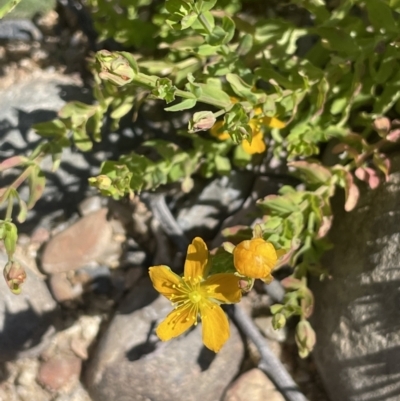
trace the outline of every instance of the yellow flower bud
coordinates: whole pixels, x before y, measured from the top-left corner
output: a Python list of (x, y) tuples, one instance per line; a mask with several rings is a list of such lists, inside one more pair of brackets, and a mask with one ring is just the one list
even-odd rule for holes
[(273, 245), (261, 238), (254, 238), (252, 239), (243, 241), (237, 245), (233, 251), (234, 265), (237, 271), (244, 276), (256, 279), (262, 279), (268, 282), (272, 280), (271, 273), (277, 262), (278, 258), (277, 253)]

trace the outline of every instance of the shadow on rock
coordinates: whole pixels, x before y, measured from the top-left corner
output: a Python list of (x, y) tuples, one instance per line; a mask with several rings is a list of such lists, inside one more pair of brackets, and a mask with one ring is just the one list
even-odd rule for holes
[(30, 308), (16, 313), (5, 310), (2, 324), (3, 328), (0, 335), (0, 361), (8, 361), (16, 359), (16, 357), (28, 356), (39, 353), (44, 348), (44, 341), (49, 335), (55, 331), (53, 327), (54, 320), (56, 313), (52, 311), (41, 314), (37, 313), (31, 306)]
[(400, 154), (392, 156), (392, 173), (389, 181), (373, 191), (363, 188), (359, 203), (356, 209), (349, 213), (343, 212), (343, 201), (338, 198), (333, 202), (335, 219), (330, 237), (335, 246), (323, 259), (323, 266), (332, 274), (332, 279), (322, 282), (312, 281), (312, 287), (316, 300), (316, 307), (313, 317), (313, 324), (317, 333), (317, 344), (314, 354), (316, 363), (332, 401), (394, 401), (399, 399), (400, 389), (400, 247), (400, 210), (399, 206), (400, 184)]

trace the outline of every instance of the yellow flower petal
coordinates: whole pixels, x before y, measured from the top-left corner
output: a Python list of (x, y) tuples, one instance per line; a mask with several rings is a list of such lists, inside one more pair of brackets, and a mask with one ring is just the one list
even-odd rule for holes
[(198, 280), (203, 278), (204, 271), (208, 261), (208, 250), (206, 245), (204, 241), (200, 237), (196, 237), (188, 247), (186, 259), (184, 267), (184, 280)]
[(262, 114), (263, 111), (261, 107), (256, 107), (254, 110), (254, 115), (257, 116), (261, 114)]
[(257, 132), (252, 138), (251, 143), (246, 139), (242, 141), (241, 145), (246, 153), (251, 154), (262, 153), (266, 150), (266, 146), (264, 140), (263, 141), (263, 136), (261, 132)]
[(229, 323), (225, 314), (221, 307), (209, 301), (205, 301), (200, 306), (200, 313), (202, 320), (203, 329), (202, 336), (204, 345), (211, 350), (215, 352), (219, 351), (228, 339), (230, 334)]
[(221, 274), (216, 274), (209, 277), (201, 284), (206, 288), (208, 297), (219, 301), (225, 303), (236, 303), (241, 300), (242, 294), (239, 284), (240, 278), (232, 274), (220, 273)]
[(154, 288), (168, 299), (172, 299), (176, 295), (180, 294), (179, 286), (183, 284), (181, 277), (172, 272), (170, 268), (166, 266), (160, 265), (162, 266), (154, 266), (149, 268), (149, 275), (153, 284)]
[(212, 127), (210, 130), (210, 134), (215, 137), (222, 141), (225, 140), (229, 139), (230, 137), (229, 133), (226, 131), (222, 131), (221, 129), (223, 125), (223, 121), (217, 121)]
[(273, 117), (265, 117), (262, 119), (262, 123), (267, 126), (271, 128), (276, 128), (280, 129), (285, 127), (286, 125), (285, 123), (281, 121), (277, 118)]
[(156, 332), (157, 336), (163, 341), (167, 341), (171, 339), (180, 335), (190, 328), (193, 324), (197, 322), (197, 312), (193, 305), (190, 304), (185, 307), (178, 308), (172, 311), (161, 324), (157, 327)]

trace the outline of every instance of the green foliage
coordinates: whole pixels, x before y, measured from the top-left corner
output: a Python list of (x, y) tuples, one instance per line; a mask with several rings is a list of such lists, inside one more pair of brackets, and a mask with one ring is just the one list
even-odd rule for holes
[(43, 14), (55, 8), (56, 0), (0, 0), (0, 18), (26, 18), (31, 19), (37, 14)]
[(18, 4), (22, 0), (2, 0), (0, 4), (0, 18), (2, 18), (6, 15), (14, 10), (14, 9)]
[[(266, 5), (275, 17), (268, 18), (257, 10), (261, 2), (214, 0), (170, 0), (153, 2), (146, 0), (86, 0), (102, 40), (111, 38), (125, 46), (126, 51), (112, 52), (100, 49), (89, 64), (93, 73), (95, 104), (72, 102), (63, 107), (56, 120), (35, 125), (36, 132), (45, 139), (28, 159), (18, 155), (3, 162), (0, 169), (20, 167), (24, 170), (17, 182), (0, 194), (0, 202), (18, 200), (21, 220), (40, 196), (45, 184), (40, 168), (41, 159), (49, 153), (53, 158), (53, 169), (58, 168), (63, 149), (73, 144), (82, 151), (89, 151), (95, 142), (100, 142), (107, 122), (116, 130), (122, 117), (136, 114), (144, 102), (157, 100), (164, 103), (166, 112), (175, 113), (189, 110), (192, 116), (187, 129), (178, 131), (175, 142), (149, 139), (142, 146), (153, 150), (153, 158), (132, 151), (115, 161), (104, 161), (99, 175), (89, 180), (101, 193), (118, 198), (173, 182), (180, 182), (184, 191), (191, 191), (193, 174), (211, 177), (216, 174), (228, 174), (234, 168), (252, 169), (261, 159), (241, 145), (261, 136), (276, 157), (287, 159), (289, 170), (304, 183), (303, 189), (284, 186), (279, 193), (257, 201), (263, 216), (261, 226), (264, 238), (288, 253), (280, 262), (293, 267), (293, 275), (284, 282), (287, 292), (284, 303), (273, 307), (275, 327), (282, 327), (290, 316), (299, 315), (301, 319), (295, 334), (302, 357), (308, 355), (315, 341), (315, 334), (307, 320), (312, 313), (313, 297), (306, 285), (308, 274), (326, 275), (319, 258), (331, 246), (326, 237), (332, 222), (330, 200), (338, 187), (345, 189), (345, 210), (350, 211), (356, 206), (359, 197), (358, 182), (363, 181), (372, 189), (388, 178), (390, 162), (383, 152), (400, 138), (400, 124), (395, 118), (400, 109), (400, 53), (398, 35), (400, 27), (399, 2), (382, 0), (344, 0), (328, 7), (325, 1), (291, 0), (294, 9), (273, 3)], [(221, 249), (214, 257), (216, 272), (230, 272), (232, 267), (232, 256)], [(234, 227), (223, 232), (233, 241), (251, 238), (250, 227)], [(18, 196), (17, 189), (25, 179), (29, 179), (30, 197), (26, 205)], [(9, 238), (11, 211), (1, 226), (4, 242)], [(332, 151), (323, 158), (320, 154), (326, 143)], [(211, 130), (217, 121), (222, 130), (216, 134)], [(297, 15), (305, 17), (299, 24)], [(12, 244), (7, 248), (12, 255)]]

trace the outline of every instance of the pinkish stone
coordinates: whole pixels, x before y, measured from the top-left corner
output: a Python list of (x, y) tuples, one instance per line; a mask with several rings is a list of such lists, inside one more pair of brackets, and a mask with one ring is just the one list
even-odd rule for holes
[(278, 391), (274, 385), (260, 369), (255, 368), (240, 376), (228, 389), (223, 401), (276, 401), (285, 401), (283, 395)]
[(67, 386), (75, 384), (79, 379), (82, 362), (80, 358), (72, 355), (58, 355), (42, 363), (39, 369), (37, 380), (43, 386), (51, 390), (59, 390)]
[(103, 208), (84, 217), (68, 228), (55, 236), (50, 240), (45, 249), (42, 258), (42, 266), (44, 271), (50, 274), (64, 272), (71, 270), (75, 270), (88, 264), (98, 259), (104, 252), (111, 240), (112, 236), (112, 226), (107, 220), (107, 209)]

